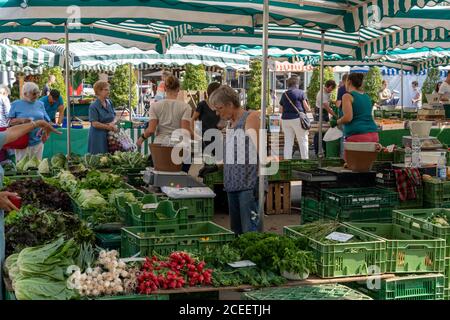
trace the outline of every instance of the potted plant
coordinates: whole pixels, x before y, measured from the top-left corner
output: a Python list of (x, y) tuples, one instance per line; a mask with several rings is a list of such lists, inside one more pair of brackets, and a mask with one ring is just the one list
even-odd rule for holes
[(317, 268), (316, 261), (313, 255), (310, 251), (294, 250), (286, 248), (284, 258), (275, 260), (275, 266), (277, 266), (282, 276), (289, 280), (303, 280), (308, 278), (310, 274), (317, 272)]

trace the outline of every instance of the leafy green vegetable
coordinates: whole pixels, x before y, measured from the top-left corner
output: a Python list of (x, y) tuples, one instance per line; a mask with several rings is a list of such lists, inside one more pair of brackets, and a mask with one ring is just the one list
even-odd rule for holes
[(50, 170), (49, 163), (48, 159), (44, 159), (39, 165), (38, 168), (38, 172), (41, 174), (50, 174)]
[(88, 189), (83, 189), (79, 191), (79, 194), (77, 198), (77, 202), (79, 203), (82, 208), (89, 209), (96, 209), (104, 207), (108, 205), (108, 204), (101, 194), (96, 190), (94, 189), (86, 190)]
[(286, 249), (283, 259), (280, 260), (277, 258), (274, 263), (279, 269), (280, 273), (281, 272), (285, 271), (301, 275), (305, 273), (312, 274), (317, 272), (317, 266), (316, 261), (312, 253), (308, 251), (294, 250), (290, 249)]
[(433, 213), (433, 214), (428, 217), (427, 217), (426, 221), (427, 221), (433, 224), (441, 226), (449, 226), (448, 219), (447, 215), (439, 213)]
[(106, 173), (94, 170), (87, 174), (86, 178), (83, 179), (80, 184), (80, 189), (95, 189), (103, 195), (107, 196), (111, 191), (121, 187), (123, 185), (123, 181), (121, 177), (117, 175), (113, 174)]
[(49, 299), (66, 300), (74, 298), (76, 295), (74, 291), (67, 289), (66, 283), (67, 279), (66, 271), (68, 267), (74, 264), (74, 261), (78, 255), (78, 248), (73, 240), (66, 241), (64, 238), (60, 238), (55, 241), (46, 245), (35, 247), (30, 247), (22, 250), (18, 256), (16, 264), (18, 269), (18, 273), (13, 281), (13, 287), (18, 300), (45, 300)]
[(31, 158), (27, 155), (19, 161), (16, 166), (18, 171), (21, 172), (25, 171), (24, 170), (24, 167), (28, 162), (30, 159)]
[(65, 155), (61, 153), (58, 153), (51, 158), (51, 164), (52, 168), (59, 169), (64, 169), (66, 168), (67, 160)]
[[(335, 221), (319, 221), (311, 223), (300, 226), (294, 227), (293, 230), (299, 232), (308, 238), (313, 239), (326, 244), (334, 244), (338, 242), (336, 241), (326, 239), (327, 236), (334, 232), (339, 231), (342, 226), (339, 222)], [(347, 243), (362, 241), (361, 237), (354, 235)]]
[(124, 189), (116, 189), (118, 190), (114, 190), (109, 196), (109, 202), (111, 205), (115, 205), (115, 202), (117, 198), (124, 198), (124, 201), (128, 203), (132, 203), (137, 202), (137, 200), (133, 193), (128, 190)]
[(25, 172), (31, 169), (38, 169), (40, 163), (39, 159), (35, 156), (34, 156), (22, 167), (24, 168), (20, 171), (24, 171)]

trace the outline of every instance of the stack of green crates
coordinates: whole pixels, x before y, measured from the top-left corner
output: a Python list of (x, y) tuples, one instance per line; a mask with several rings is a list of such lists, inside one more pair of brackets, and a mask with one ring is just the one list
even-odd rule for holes
[(436, 179), (424, 181), (424, 207), (429, 208), (450, 208), (450, 181), (440, 181)]
[(127, 203), (127, 224), (130, 226), (136, 226), (140, 227), (160, 225), (180, 224), (184, 224), (188, 223), (188, 208), (182, 208), (175, 210), (172, 202), (168, 200), (162, 200), (154, 203), (154, 208), (148, 209), (141, 208), (143, 205), (151, 203), (147, 201), (140, 203)]
[(437, 208), (435, 209), (398, 210), (395, 210), (393, 214), (393, 222), (412, 232), (413, 232), (418, 236), (420, 230), (420, 234), (423, 239), (433, 239), (437, 238), (446, 240), (445, 261), (444, 268), (445, 282), (444, 295), (446, 300), (450, 300), (450, 225), (441, 224), (435, 219), (441, 217), (441, 219), (450, 221), (450, 209)]
[(316, 285), (295, 287), (283, 288), (268, 288), (249, 292), (242, 295), (243, 300), (373, 300), (370, 297), (348, 287), (340, 284), (326, 284), (322, 285)]
[(187, 224), (139, 227), (127, 227), (122, 229), (121, 256), (128, 257), (139, 255), (143, 257), (150, 256), (155, 252), (162, 255), (167, 255), (175, 251), (192, 250), (200, 250), (206, 247), (215, 248), (220, 247), (227, 243), (233, 241), (235, 237), (234, 233), (212, 222), (199, 222)]
[(292, 238), (306, 240), (317, 261), (318, 270), (317, 275), (323, 278), (332, 278), (358, 276), (367, 275), (371, 274), (371, 267), (374, 266), (380, 273), (384, 273), (386, 269), (386, 242), (379, 238), (363, 231), (344, 224), (339, 224), (336, 232), (352, 234), (360, 239), (358, 241), (350, 242), (333, 243), (328, 241), (320, 241), (307, 236), (301, 233), (302, 226), (296, 226), (284, 227), (284, 234)]
[(220, 170), (218, 171), (206, 174), (204, 178), (203, 179), (203, 183), (209, 187), (213, 189), (214, 185), (219, 185), (223, 184), (223, 170)]
[(398, 200), (398, 195), (390, 190), (382, 188), (347, 188), (343, 189), (323, 189), (321, 193), (321, 203), (324, 209), (324, 217), (327, 218), (344, 222), (352, 221), (357, 222), (390, 222), (392, 219), (392, 210), (397, 206)]
[(182, 208), (187, 208), (187, 217), (190, 222), (198, 222), (211, 221), (213, 217), (214, 213), (214, 198), (190, 198), (186, 199), (166, 198), (174, 203), (173, 204), (176, 211)]

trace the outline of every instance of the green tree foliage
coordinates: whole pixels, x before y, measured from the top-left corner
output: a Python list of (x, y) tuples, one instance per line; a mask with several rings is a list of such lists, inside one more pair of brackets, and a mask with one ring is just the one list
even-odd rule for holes
[[(123, 65), (116, 68), (115, 72), (111, 80), (111, 88), (110, 97), (113, 102), (115, 107), (119, 107), (128, 106), (129, 98), (130, 78), (129, 69), (129, 65)], [(135, 88), (136, 88), (137, 80), (134, 72), (131, 72), (131, 83), (132, 105), (133, 107), (137, 106), (138, 100)]]
[(182, 84), (182, 89), (184, 90), (203, 91), (207, 91), (208, 82), (205, 67), (201, 65), (196, 66), (189, 63), (186, 67), (184, 78)]
[(85, 83), (93, 85), (99, 80), (99, 76), (98, 72), (90, 71), (89, 72), (85, 72), (85, 74), (84, 79)]
[(432, 94), (434, 90), (436, 85), (440, 80), (440, 73), (438, 68), (430, 68), (432, 69), (428, 69), (427, 76), (424, 83), (422, 87), (422, 99), (425, 104), (426, 100), (426, 94)]
[(50, 42), (50, 41), (46, 39), (42, 39), (37, 41), (33, 40), (21, 43), (20, 41), (14, 41), (13, 43), (14, 45), (31, 47), (35, 48), (39, 48), (40, 46), (49, 44)]
[[(307, 93), (308, 101), (311, 107), (315, 109), (316, 103), (316, 99), (317, 95), (320, 90), (320, 76), (321, 68), (317, 67), (313, 69), (313, 73), (311, 77), (310, 83), (307, 89)], [(332, 67), (325, 67), (324, 74), (324, 83), (329, 80), (334, 80), (334, 73)], [(336, 96), (336, 89), (331, 96), (331, 100), (335, 100)]]
[(369, 96), (370, 97), (373, 104), (377, 102), (378, 102), (379, 98), (378, 97), (380, 89), (381, 91), (382, 85), (382, 80), (383, 80), (380, 68), (376, 67), (371, 67), (368, 72), (364, 79), (364, 85), (363, 83), (364, 90)]
[(260, 110), (261, 106), (261, 99), (262, 77), (262, 61), (257, 59), (251, 60), (250, 69), (251, 67), (250, 74), (250, 78), (248, 83), (249, 87), (247, 94), (247, 108), (254, 110)]
[(66, 90), (65, 79), (63, 75), (63, 71), (62, 68), (58, 67), (52, 67), (54, 68), (49, 68), (45, 69), (39, 79), (38, 84), (41, 90), (43, 89), (45, 85), (48, 81), (50, 75), (54, 75), (56, 78), (56, 82), (52, 85), (51, 89), (55, 89), (59, 91), (64, 101), (64, 102), (66, 106), (67, 101), (66, 96)]

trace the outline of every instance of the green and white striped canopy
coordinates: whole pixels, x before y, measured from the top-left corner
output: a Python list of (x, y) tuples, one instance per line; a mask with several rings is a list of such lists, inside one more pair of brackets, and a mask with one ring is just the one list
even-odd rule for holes
[[(146, 24), (161, 20), (189, 24), (194, 27), (216, 26), (223, 30), (230, 30), (238, 27), (250, 29), (262, 24), (263, 0), (153, 0), (149, 1), (135, 0), (86, 0), (82, 1), (64, 0), (0, 0), (0, 24), (11, 22), (27, 25), (43, 21), (58, 25), (70, 20), (76, 20), (83, 24), (91, 24), (100, 20), (104, 20), (116, 24), (131, 19), (138, 23)], [(296, 24), (308, 27), (318, 27), (325, 30), (332, 29), (338, 29), (350, 32), (355, 32), (362, 26), (367, 26), (386, 17), (393, 17), (409, 11), (415, 6), (423, 7), (430, 3), (440, 3), (446, 0), (406, 0), (402, 1), (384, 0), (273, 0), (270, 4), (270, 20), (279, 25), (287, 25)]]
[[(80, 40), (91, 41), (100, 41), (107, 44), (114, 44), (118, 43), (126, 47), (136, 47), (145, 50), (155, 50), (161, 53), (165, 52), (167, 48), (176, 43), (179, 38), (190, 31), (191, 27), (185, 24), (177, 25), (173, 26), (162, 22), (157, 22), (146, 25), (140, 24), (133, 22), (125, 22), (118, 24), (114, 24), (100, 21), (89, 25), (74, 25), (69, 34), (70, 41), (76, 41)], [(18, 40), (25, 38), (33, 40), (47, 39), (56, 41), (65, 38), (65, 33), (64, 26), (60, 25), (56, 26), (46, 22), (40, 22), (30, 26), (19, 25), (16, 23), (10, 23), (0, 26), (0, 35), (3, 39)]]
[[(407, 46), (415, 42), (425, 43), (431, 45), (441, 46), (450, 39), (450, 31), (443, 28), (428, 30), (421, 27), (416, 27), (405, 29), (395, 26), (389, 28), (377, 29), (368, 27), (362, 28), (357, 33), (347, 33), (336, 29), (325, 31), (325, 52), (330, 55), (335, 54), (343, 56), (350, 56), (360, 60), (373, 54), (384, 50)], [(258, 27), (252, 35), (244, 31), (224, 32), (216, 28), (207, 28), (202, 30), (195, 29), (178, 39), (178, 43), (185, 44), (207, 45), (224, 48), (226, 50), (235, 50), (242, 46), (250, 48), (260, 47), (262, 43), (262, 30)], [(321, 36), (321, 30), (304, 28), (300, 26), (281, 27), (271, 24), (269, 28), (269, 46), (273, 48), (286, 49), (293, 49), (299, 51), (306, 49), (315, 51), (320, 50)]]
[(42, 73), (42, 70), (46, 67), (59, 66), (59, 61), (55, 54), (46, 50), (29, 47), (3, 44), (0, 44), (0, 71), (6, 71), (23, 72), (27, 74), (35, 74)]
[[(208, 67), (229, 68), (239, 70), (248, 70), (249, 66), (249, 58), (241, 55), (221, 52), (213, 49), (190, 46), (185, 48), (175, 45), (168, 50), (166, 54), (159, 54), (155, 51), (143, 51), (137, 48), (125, 48), (117, 44), (111, 45), (107, 45), (100, 42), (76, 42), (70, 44), (70, 59), (72, 70), (83, 71), (93, 70), (100, 71), (114, 71), (116, 67), (120, 65), (131, 64), (136, 68), (142, 70), (160, 67), (179, 67), (187, 64), (202, 65)], [(63, 62), (66, 53), (64, 44), (55, 44), (53, 45), (45, 45), (40, 48), (50, 51), (59, 57), (59, 61)]]

